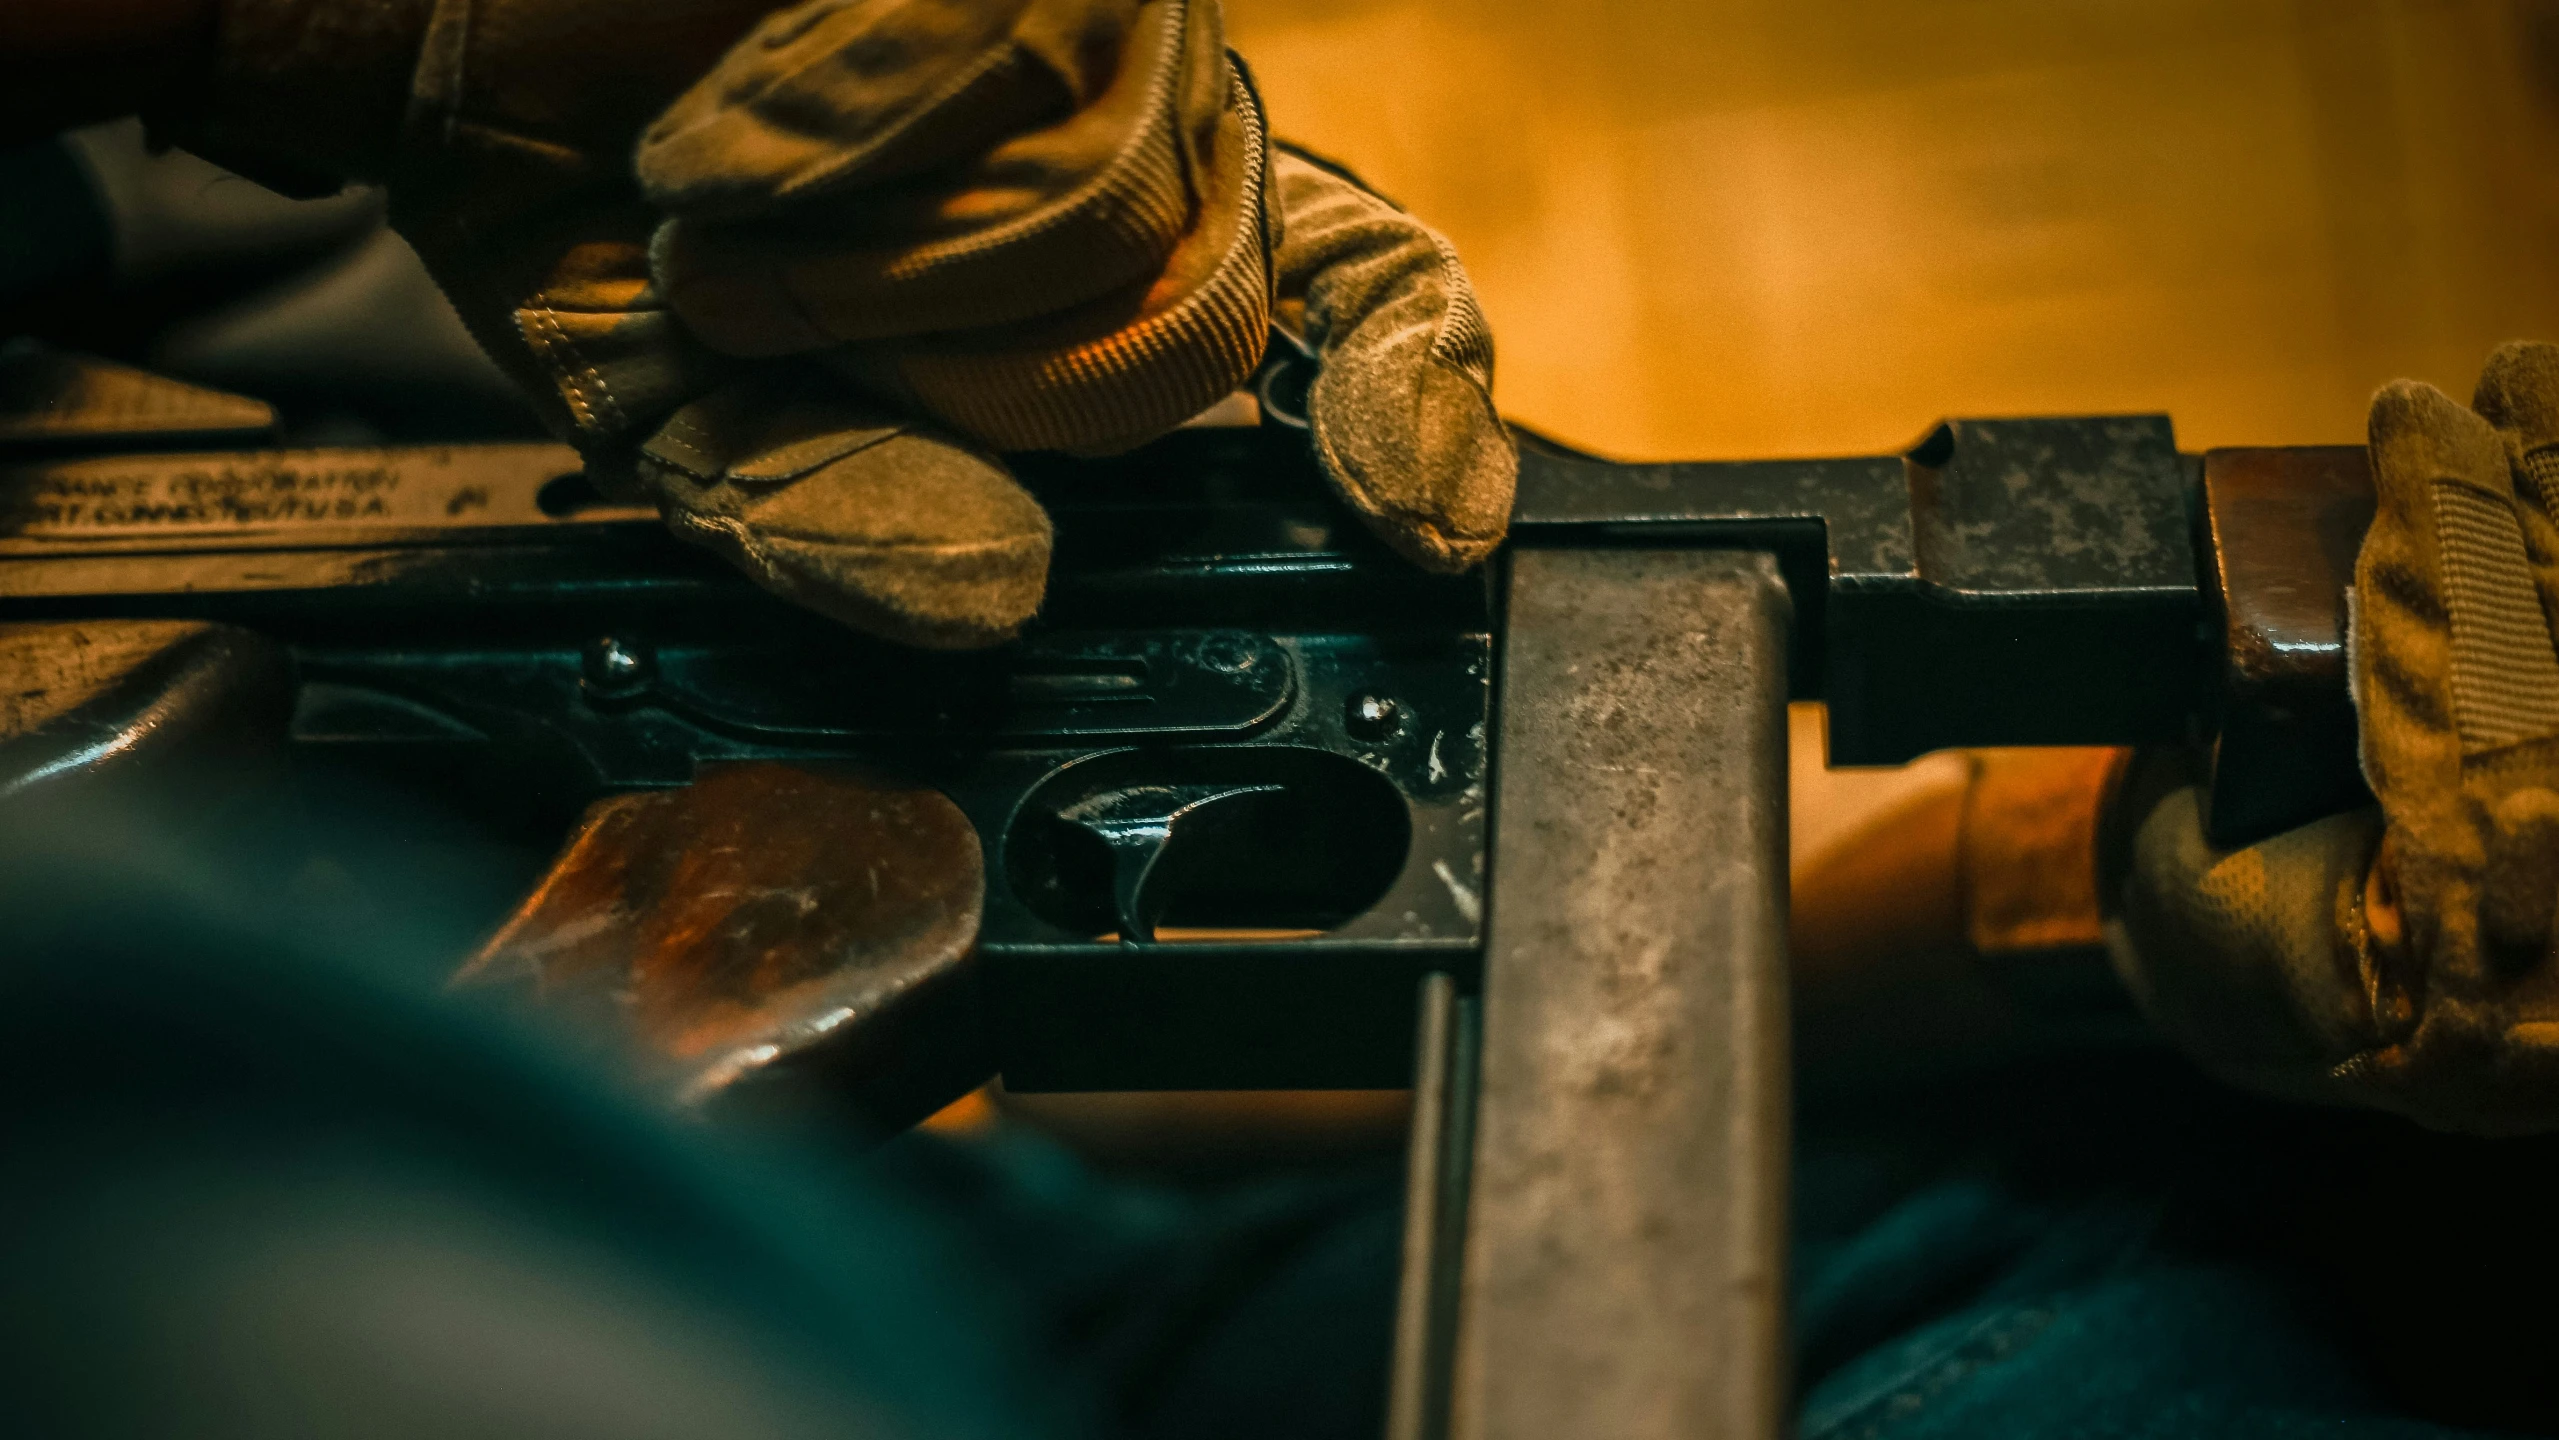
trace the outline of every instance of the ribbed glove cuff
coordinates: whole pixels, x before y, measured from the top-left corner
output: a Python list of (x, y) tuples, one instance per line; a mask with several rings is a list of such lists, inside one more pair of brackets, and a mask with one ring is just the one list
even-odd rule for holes
[[(1103, 453), (1137, 444), (1183, 422), (1238, 388), (1257, 366), (1268, 339), (1271, 282), (1265, 220), (1268, 150), (1261, 110), (1249, 85), (1238, 74), (1233, 81), (1232, 124), (1220, 127), (1219, 144), (1234, 146), (1242, 181), (1230, 193), (1205, 195), (1196, 225), (1165, 275), (1142, 297), (1107, 297), (1032, 330), (991, 330), (880, 354), (855, 346), (827, 357), (861, 378), (886, 382), (943, 422), (999, 450), (1053, 449)], [(1093, 333), (1115, 310), (1135, 317)]]

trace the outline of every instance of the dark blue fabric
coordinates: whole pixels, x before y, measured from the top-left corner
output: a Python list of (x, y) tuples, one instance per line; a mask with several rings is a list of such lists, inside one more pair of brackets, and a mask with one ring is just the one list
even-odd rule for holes
[(2559, 1274), (2549, 1229), (2530, 1218), (2553, 1173), (2549, 1144), (2479, 1142), (2425, 1134), (2392, 1119), (2261, 1104), (2217, 1088), (2168, 1055), (2115, 1055), (1997, 1075), (1805, 1116), (1798, 1144), (1795, 1336), (1805, 1440), (2010, 1436), (2437, 1436), (2483, 1429), (2559, 1429), (2559, 1394), (2545, 1362), (2559, 1331), (2528, 1299)]
[[(152, 832), (57, 823), (0, 837), (17, 854), (0, 874), (0, 1291), (0, 1388), (22, 1433), (370, 1436), (444, 1432), (502, 1437), (582, 1434), (542, 1408), (546, 1370), (565, 1389), (682, 1366), (693, 1404), (724, 1433), (1043, 1440), (1093, 1434), (1096, 1415), (1069, 1374), (1044, 1362), (1023, 1292), (989, 1268), (976, 1223), (806, 1137), (723, 1133), (676, 1118), (603, 1076), (586, 1051), (424, 979), (412, 924), (378, 927), (289, 905), (220, 856), (158, 852)], [(428, 1313), (381, 1317), (409, 1351), (369, 1354), (340, 1334), (375, 1282), (413, 1290)], [(507, 1375), (486, 1336), (526, 1330), (504, 1361), (535, 1373)], [(472, 1265), (479, 1244), (499, 1247), (504, 1266)], [(560, 1316), (561, 1327), (523, 1326), (525, 1313)], [(300, 1278), (270, 1287), (276, 1264)]]
[(948, 1213), (966, 1214), (995, 1266), (1035, 1299), (1051, 1357), (1100, 1389), (1122, 1433), (1136, 1440), (1210, 1435), (1233, 1440), (1373, 1440), (1381, 1423), (1401, 1229), (1401, 1164), (1395, 1158), (1201, 1184), (1099, 1176), (1053, 1142), (1025, 1130), (1001, 1129), (984, 1138), (907, 1137), (881, 1152), (878, 1163)]
[[(108, 857), (53, 840), (59, 863), (0, 875), (0, 1095), (0, 1383), (62, 1435), (132, 1432), (157, 1379), (142, 1359), (160, 1316), (155, 1259), (225, 1244), (225, 1215), (287, 1228), (350, 1193), (445, 1198), (650, 1283), (751, 1336), (765, 1364), (726, 1379), (831, 1386), (862, 1433), (967, 1436), (1372, 1440), (1381, 1424), (1399, 1225), (1394, 1161), (1201, 1185), (1105, 1178), (1043, 1138), (1009, 1130), (966, 1142), (917, 1135), (869, 1153), (825, 1135), (725, 1136), (673, 1119), (591, 1075), (576, 1051), (420, 982), (400, 943), (347, 922), (276, 924), (236, 874)], [(2166, 1055), (2111, 1055), (1807, 1107), (1799, 1122), (1793, 1324), (1805, 1440), (1927, 1440), (1957, 1436), (2391, 1437), (2556, 1430), (2549, 1295), (2559, 1294), (2559, 1148), (2431, 1137), (2389, 1119), (2260, 1105), (2212, 1086)], [(270, 1366), (296, 1353), (288, 1314), (266, 1346), (220, 1352)], [(421, 1352), (405, 1384), (463, 1384)]]
[[(2533, 1302), (2559, 1275), (2539, 1199), (2559, 1192), (2551, 1145), (2433, 1137), (2391, 1119), (2264, 1105), (2216, 1087), (2170, 1056), (2119, 1053), (1807, 1109), (1797, 1143), (1794, 1331), (1804, 1440), (1935, 1440), (1939, 1437), (2439, 1437), (2497, 1431), (2559, 1432), (2559, 1390), (2549, 1379), (2559, 1331)], [(1113, 1375), (1122, 1423), (1132, 1435), (1370, 1440), (1381, 1424), (1399, 1202), (1391, 1173), (1283, 1176), (1208, 1194), (1095, 1177), (1034, 1136), (905, 1143), (975, 1177), (969, 1205), (1008, 1273), (1029, 1285), (1086, 1372)]]

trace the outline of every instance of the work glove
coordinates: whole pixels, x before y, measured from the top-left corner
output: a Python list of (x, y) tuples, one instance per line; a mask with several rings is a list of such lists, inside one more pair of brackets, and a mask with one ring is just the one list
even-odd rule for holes
[(2118, 967), (2153, 1018), (2216, 1070), (2262, 1090), (2302, 1098), (2370, 1104), (2446, 1129), (2509, 1134), (2559, 1125), (2559, 964), (2553, 961), (2553, 901), (2559, 898), (2559, 644), (2559, 346), (2507, 345), (2489, 359), (2470, 410), (2423, 383), (2395, 382), (2375, 398), (2369, 424), (2378, 509), (2356, 564), (2350, 650), (2363, 768), (2379, 807), (2320, 821), (2243, 850), (2218, 852), (2205, 841), (2197, 790), (2175, 787), (2140, 811), (2115, 945)]
[(1469, 284), (1444, 241), (1334, 172), (1272, 150), (1250, 82), (1225, 50), (1211, 0), (820, 0), (768, 14), (768, 1), (434, 0), (356, 7), (306, 0), (223, 0), (214, 81), (159, 119), (163, 134), (270, 183), (365, 178), (387, 186), (392, 215), (483, 343), (537, 398), (604, 487), (654, 500), (676, 533), (721, 552), (764, 587), (874, 633), (935, 647), (995, 644), (1037, 611), (1051, 545), (1047, 518), (999, 460), (1001, 450), (1113, 451), (1144, 441), (1229, 395), (1257, 366), (1274, 312), (1297, 316), (1324, 366), (1309, 403), (1321, 468), (1377, 533), (1418, 564), (1459, 570), (1488, 554), (1505, 528), (1516, 459), (1489, 401), (1491, 348)]

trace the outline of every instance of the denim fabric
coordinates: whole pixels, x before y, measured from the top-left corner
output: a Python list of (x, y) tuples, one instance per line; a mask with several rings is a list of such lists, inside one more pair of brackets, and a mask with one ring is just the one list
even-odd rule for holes
[(875, 1163), (940, 1213), (964, 1216), (991, 1263), (1032, 1299), (1051, 1358), (1100, 1393), (1100, 1403), (1129, 1440), (1200, 1436), (1231, 1440), (1373, 1440), (1382, 1422), (1401, 1230), (1401, 1162), (1391, 1158), (1217, 1181), (1180, 1183), (1098, 1175), (1044, 1136), (1010, 1127), (968, 1140), (913, 1134), (881, 1150)]
[[(344, 1295), (275, 1290), (254, 1336), (174, 1333), (172, 1276), (255, 1273), (241, 1237), (293, 1252), (315, 1225), (478, 1261), (474, 1235), (512, 1245), (528, 1295), (679, 1297), (668, 1342), (710, 1316), (755, 1359), (703, 1358), (727, 1402), (825, 1395), (872, 1434), (1373, 1440), (1381, 1424), (1399, 1228), (1395, 1161), (1196, 1185), (1102, 1177), (1042, 1137), (1008, 1130), (959, 1143), (920, 1135), (862, 1154), (829, 1135), (725, 1136), (669, 1118), (589, 1074), (580, 1055), (429, 987), (350, 918), (325, 931), (245, 918), (242, 887), (217, 875), (133, 874), (94, 856), (0, 887), (11, 929), (0, 954), (0, 1194), (0, 1383), (53, 1434), (147, 1433), (200, 1396), (251, 1383), (337, 1384), (309, 1364)], [(2171, 1057), (2112, 1054), (1805, 1108), (1798, 1127), (1793, 1328), (1805, 1440), (2098, 1436), (2442, 1436), (2484, 1430), (2559, 1431), (2552, 1296), (2559, 1295), (2559, 1145), (2431, 1137), (2395, 1120), (2256, 1104), (2209, 1085)], [(522, 1322), (522, 1306), (502, 1297), (411, 1334), (440, 1342), (378, 1356), (369, 1396), (435, 1395), (492, 1382), (455, 1335)], [(350, 1428), (302, 1414), (287, 1428), (312, 1435), (401, 1433), (370, 1413)], [(528, 1411), (475, 1433), (570, 1434)]]
[(2109, 1056), (1978, 1079), (1850, 1113), (1807, 1113), (1798, 1142), (1795, 1336), (1804, 1440), (1929, 1440), (1943, 1436), (2441, 1436), (2484, 1428), (2554, 1429), (2559, 1397), (2540, 1358), (2559, 1333), (2523, 1299), (2559, 1273), (2530, 1199), (2551, 1175), (2552, 1147), (2431, 1137), (2395, 1120), (2264, 1105), (2221, 1091), (2166, 1056)]
[[(2445, 1437), (2496, 1430), (2559, 1431), (2559, 1393), (2541, 1356), (2559, 1353), (2559, 1330), (2529, 1302), (2559, 1278), (2537, 1197), (2559, 1192), (2552, 1147), (2432, 1137), (2396, 1121), (2259, 1104), (2219, 1089), (2171, 1057), (2113, 1055), (1901, 1093), (1884, 1103), (1807, 1108), (1798, 1135), (1793, 1323), (1803, 1440), (1934, 1440), (1938, 1437)], [(1390, 1172), (1276, 1176), (1210, 1193), (1096, 1178), (1034, 1136), (955, 1144), (920, 1137), (898, 1148), (973, 1170), (979, 1231), (1034, 1293), (1082, 1373), (1107, 1377), (1129, 1435), (1371, 1440), (1380, 1428), (1399, 1201)]]
[(1044, 1360), (1025, 1297), (988, 1265), (977, 1227), (802, 1135), (725, 1133), (671, 1115), (613, 1080), (582, 1048), (422, 979), (433, 967), (412, 949), (433, 927), (370, 928), (350, 913), (323, 929), (217, 858), (157, 856), (149, 834), (59, 827), (0, 836), (43, 843), (0, 869), (0, 1383), (13, 1435), (400, 1436), (862, 1436), (1050, 1440), (1101, 1433), (1071, 1378)]

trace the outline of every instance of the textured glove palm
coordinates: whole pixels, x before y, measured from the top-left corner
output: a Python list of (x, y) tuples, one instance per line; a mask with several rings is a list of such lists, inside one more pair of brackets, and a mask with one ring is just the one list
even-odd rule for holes
[(2559, 346), (2518, 343), (2491, 356), (2470, 411), (2425, 384), (2397, 382), (2375, 397), (2369, 432), (2379, 508), (2357, 563), (2351, 640), (2363, 759), (2380, 811), (2332, 818), (2239, 852), (2217, 853), (2203, 840), (2195, 792), (2172, 793), (2139, 826), (2118, 954), (2127, 977), (2155, 1017), (2217, 1069), (2277, 1093), (2369, 1103), (2448, 1128), (2502, 1132), (2559, 1126), (2559, 964), (2553, 958), (2553, 902), (2559, 898), (2559, 641)]
[(358, 177), (387, 183), (395, 217), (474, 330), (583, 451), (600, 481), (653, 498), (677, 532), (722, 552), (764, 586), (863, 628), (918, 644), (973, 645), (1005, 639), (1037, 610), (1050, 549), (1047, 519), (995, 458), (1001, 449), (1121, 449), (1169, 428), (1233, 390), (1254, 368), (1274, 305), (1294, 295), (1329, 367), (1311, 402), (1326, 472), (1371, 526), (1420, 564), (1459, 569), (1488, 553), (1505, 527), (1515, 460), (1489, 400), (1491, 351), (1469, 286), (1442, 240), (1339, 178), (1270, 151), (1253, 91), (1223, 49), (1213, 0), (821, 0), (768, 14), (770, 0), (678, 0), (637, 10), (588, 0), (417, 0), (348, 8), (306, 0), (225, 0), (216, 83), (165, 126), (180, 140), (270, 181)]

